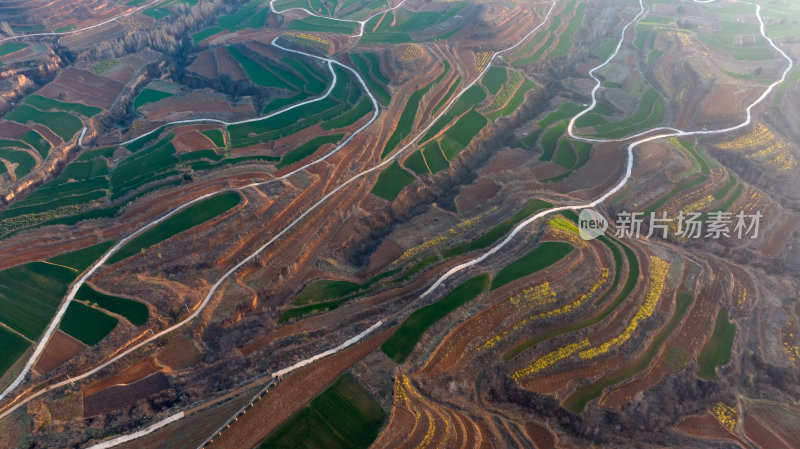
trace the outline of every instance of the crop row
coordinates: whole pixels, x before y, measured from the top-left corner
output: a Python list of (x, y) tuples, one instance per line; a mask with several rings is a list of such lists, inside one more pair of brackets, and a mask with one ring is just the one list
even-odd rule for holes
[(242, 198), (237, 192), (227, 192), (206, 199), (185, 209), (139, 235), (124, 245), (107, 260), (109, 266), (140, 252), (149, 247), (222, 214), (237, 205), (238, 205)]
[[(566, 315), (575, 312), (589, 301), (600, 289), (604, 287), (608, 280), (609, 272), (608, 268), (603, 268), (599, 277), (588, 291), (572, 302), (557, 308), (529, 316), (521, 320), (513, 326), (494, 336), (476, 349), (481, 350), (490, 349), (513, 333), (521, 330), (531, 322)], [(555, 297), (555, 292), (552, 296)]]
[(428, 140), (436, 135), (455, 119), (461, 116), (473, 107), (483, 101), (486, 97), (486, 93), (482, 87), (478, 85), (474, 85), (462, 94), (458, 99), (447, 111), (442, 117), (433, 124), (425, 134), (417, 141), (420, 143)]
[(582, 351), (579, 355), (581, 359), (588, 360), (604, 354), (629, 340), (638, 327), (640, 323), (651, 316), (654, 312), (662, 292), (664, 288), (669, 269), (669, 263), (655, 256), (650, 256), (650, 273), (648, 281), (648, 291), (642, 304), (626, 327), (620, 334), (598, 346)]
[(492, 291), (508, 283), (550, 266), (560, 260), (571, 252), (574, 248), (572, 245), (564, 242), (543, 242), (533, 250), (516, 260), (510, 263), (498, 272), (492, 283)]
[[(649, 368), (665, 342), (679, 326), (694, 299), (692, 295), (686, 292), (677, 292), (674, 311), (670, 319), (651, 340), (646, 349), (631, 362), (621, 368), (605, 375), (595, 381), (576, 390), (565, 399), (564, 404), (567, 409), (577, 414), (581, 413), (589, 401), (602, 395), (603, 390), (633, 377)], [(674, 350), (665, 354), (666, 363), (676, 372), (680, 371), (688, 361), (691, 356), (679, 346), (673, 346)], [(633, 393), (627, 391), (626, 400), (632, 400)], [(615, 394), (621, 394), (619, 390), (615, 390)]]
[(51, 130), (66, 142), (70, 140), (82, 127), (82, 121), (77, 117), (69, 113), (60, 111), (42, 111), (27, 104), (21, 104), (14, 110), (6, 115), (5, 119), (24, 124), (31, 122), (42, 124)]
[[(556, 293), (550, 287), (549, 281), (526, 289), (507, 299), (511, 304), (518, 305), (522, 302), (526, 305), (531, 307), (548, 304), (557, 301)], [(492, 348), (502, 341), (509, 334), (521, 328), (531, 320), (524, 319), (510, 329), (495, 335), (476, 348), (477, 351), (484, 351)]]
[(757, 123), (753, 130), (749, 134), (716, 145), (719, 149), (730, 150), (745, 153), (748, 157), (762, 161), (765, 165), (778, 171), (788, 171), (796, 165), (796, 161), (790, 152), (791, 145), (785, 140), (776, 136), (771, 130), (761, 123)]
[(511, 98), (516, 91), (522, 84), (525, 78), (521, 72), (517, 70), (511, 70), (508, 81), (496, 96), (491, 104), (482, 109), (482, 112), (486, 113), (495, 111), (503, 107)]
[(511, 375), (512, 379), (516, 381), (524, 377), (532, 376), (558, 362), (569, 357), (575, 353), (591, 345), (588, 339), (583, 339), (578, 342), (569, 344), (544, 355), (540, 357), (532, 364), (515, 372)]
[[(536, 335), (522, 342), (503, 354), (503, 360), (508, 361), (530, 348), (542, 342), (568, 333), (575, 332), (593, 325), (603, 320), (625, 301), (637, 284), (639, 276), (639, 264), (635, 254), (629, 247), (615, 240), (603, 236), (598, 239), (612, 251), (615, 261), (615, 275), (612, 286), (594, 303), (599, 306), (613, 293), (618, 282), (622, 265), (614, 241), (623, 248), (628, 264), (628, 271), (625, 283), (612, 302), (605, 307), (601, 312), (585, 320)], [(577, 222), (577, 215), (573, 213), (570, 219)]]
[(381, 72), (379, 62), (373, 53), (353, 53), (351, 56), (352, 61), (365, 80), (369, 88), (383, 105), (388, 105), (391, 100), (391, 95), (387, 87), (388, 81)]
[(381, 347), (383, 352), (398, 363), (402, 363), (408, 356), (416, 344), (428, 328), (454, 310), (477, 297), (490, 286), (490, 277), (484, 274), (472, 278), (461, 284), (439, 301), (421, 308), (414, 312), (402, 322), (397, 330)]
[(415, 121), (422, 98), (432, 87), (439, 83), (450, 70), (450, 65), (447, 60), (443, 60), (444, 68), (443, 72), (433, 81), (411, 94), (397, 122), (396, 128), (388, 140), (380, 156), (385, 157), (390, 153), (410, 134)]

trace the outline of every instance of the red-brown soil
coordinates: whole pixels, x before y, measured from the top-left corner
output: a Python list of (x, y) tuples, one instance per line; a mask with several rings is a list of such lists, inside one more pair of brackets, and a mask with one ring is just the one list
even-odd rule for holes
[(246, 79), (246, 74), (235, 59), (231, 56), (226, 47), (215, 47), (213, 51), (216, 64), (216, 70), (219, 75), (228, 75), (232, 81), (238, 81)]
[(534, 155), (529, 151), (518, 149), (508, 149), (500, 152), (495, 156), (492, 159), (490, 164), (482, 170), (487, 176), (491, 176), (499, 174), (505, 171), (513, 171), (518, 170), (520, 166), (534, 159)]
[[(623, 144), (614, 143), (595, 144), (592, 150), (592, 155), (587, 164), (574, 172), (562, 181), (557, 183), (548, 183), (543, 185), (549, 190), (561, 193), (566, 193), (575, 198), (583, 200), (594, 200), (618, 182), (624, 171), (626, 156)], [(537, 172), (537, 180), (563, 173), (563, 167), (556, 164), (547, 164), (540, 167), (553, 166), (559, 169), (542, 176)]]
[(710, 326), (716, 313), (720, 298), (724, 297), (721, 284), (718, 280), (695, 296), (695, 300), (679, 328), (662, 346), (661, 351), (649, 370), (632, 381), (604, 395), (602, 402), (604, 407), (619, 409), (631, 401), (638, 392), (645, 391), (653, 386), (671, 371), (666, 361), (666, 351), (673, 346), (679, 346), (695, 357), (699, 354), (707, 336), (711, 330)]
[(29, 131), (28, 127), (22, 124), (16, 122), (6, 121), (2, 121), (0, 124), (0, 136), (11, 139), (17, 138), (22, 135)]
[(197, 117), (206, 117), (212, 114), (216, 117), (232, 120), (252, 117), (255, 112), (252, 104), (246, 103), (231, 105), (223, 95), (215, 93), (209, 90), (196, 90), (187, 95), (169, 97), (158, 102), (145, 104), (139, 109), (146, 114), (148, 120), (155, 121), (169, 121)]
[(481, 178), (473, 184), (462, 188), (455, 201), (459, 214), (469, 213), (495, 196), (502, 187), (489, 178)]
[(80, 33), (68, 35), (60, 38), (58, 41), (72, 50), (79, 50), (95, 46), (97, 42), (108, 41), (123, 37), (129, 32), (128, 28), (117, 21), (95, 29)]
[(34, 366), (35, 370), (40, 373), (46, 373), (54, 369), (72, 358), (83, 350), (86, 346), (79, 341), (72, 337), (67, 335), (60, 330), (56, 330), (47, 344), (44, 350)]
[(376, 251), (370, 256), (370, 264), (367, 272), (372, 276), (399, 258), (404, 253), (405, 249), (390, 237), (386, 237), (382, 242)]
[(30, 421), (23, 408), (15, 412), (8, 417), (0, 421), (0, 447), (8, 448), (19, 447), (24, 444), (22, 439), (26, 437), (26, 430), (30, 425)]
[(705, 98), (700, 109), (698, 121), (704, 123), (734, 120), (742, 115), (743, 106), (752, 102), (764, 90), (760, 87), (755, 87), (739, 86), (727, 84), (719, 84), (714, 86)]
[(552, 374), (542, 376), (523, 379), (519, 381), (520, 386), (526, 389), (543, 394), (550, 394), (557, 398), (564, 398), (572, 389), (575, 382), (594, 378), (603, 374), (608, 370), (620, 364), (623, 360), (622, 355), (616, 355), (610, 358), (584, 366), (569, 369)]
[(48, 84), (37, 93), (44, 96), (56, 99), (60, 101), (81, 103), (106, 109), (110, 108), (125, 85), (111, 79), (99, 76), (89, 72), (69, 67), (59, 73), (53, 82)]
[(214, 143), (204, 135), (196, 131), (184, 131), (176, 135), (172, 142), (177, 152), (181, 153), (214, 148)]
[(55, 29), (71, 25), (75, 28), (85, 27), (117, 16), (133, 8), (132, 6), (127, 7), (108, 0), (69, 1), (57, 2), (45, 0), (28, 0), (24, 2), (26, 15), (36, 17), (50, 29)]
[[(764, 428), (775, 436), (781, 439), (788, 446), (797, 449), (800, 445), (797, 438), (798, 423), (800, 423), (800, 410), (796, 406), (765, 401), (756, 400), (754, 401), (748, 401), (745, 407), (745, 419), (752, 418), (757, 420)], [(745, 432), (749, 435), (746, 427)]]
[(746, 449), (750, 447), (740, 439), (729, 432), (709, 413), (701, 415), (690, 416), (685, 419), (675, 426), (676, 430), (687, 434), (693, 436), (702, 438), (715, 439), (730, 441), (737, 443), (742, 449)]
[(556, 441), (555, 437), (547, 427), (531, 421), (526, 421), (525, 428), (526, 433), (537, 449), (556, 449)]
[(163, 365), (172, 370), (179, 370), (195, 363), (201, 359), (202, 355), (193, 341), (187, 338), (179, 338), (174, 340), (164, 347), (159, 350), (155, 358), (155, 363), (159, 365)]
[(188, 71), (193, 72), (210, 79), (215, 79), (218, 75), (216, 62), (211, 50), (202, 50), (192, 63), (187, 68)]
[(387, 426), (371, 447), (376, 448), (399, 448), (408, 449), (420, 447), (494, 447), (486, 445), (491, 436), (484, 434), (484, 419), (476, 419), (462, 411), (425, 397), (409, 378), (398, 371), (395, 378), (394, 389), (394, 402)]
[(133, 383), (161, 370), (154, 362), (153, 358), (145, 358), (136, 363), (117, 374), (102, 380), (86, 387), (83, 391), (85, 397), (95, 394), (115, 385), (123, 385)]
[(197, 411), (187, 411), (187, 416), (177, 422), (156, 431), (143, 437), (117, 447), (120, 449), (176, 449), (195, 448), (202, 444), (209, 435), (221, 426), (251, 400), (256, 393), (256, 389), (252, 388), (241, 392), (238, 396), (213, 406)]
[(746, 436), (761, 448), (780, 449), (792, 449), (798, 447), (789, 445), (763, 425), (758, 419), (748, 413), (744, 419), (743, 426), (743, 430)]
[[(456, 373), (463, 369), (477, 355), (476, 346), (480, 346), (494, 334), (510, 329), (520, 320), (531, 313), (531, 309), (514, 305), (510, 300), (513, 295), (529, 287), (548, 280), (552, 285), (568, 273), (572, 272), (581, 262), (586, 260), (582, 251), (576, 251), (550, 267), (525, 278), (525, 282), (513, 282), (491, 293), (491, 297), (495, 302), (454, 328), (442, 341), (419, 373), (424, 376), (433, 376), (444, 372)], [(585, 270), (585, 275), (592, 275), (591, 270)], [(514, 334), (508, 338), (519, 338)], [(571, 282), (580, 282), (577, 278)]]
[(363, 313), (391, 301), (396, 301), (400, 298), (404, 298), (421, 288), (440, 272), (445, 271), (464, 260), (451, 260), (425, 271), (416, 280), (405, 286), (388, 290), (367, 298), (347, 303), (332, 311), (302, 319), (282, 326), (271, 332), (255, 339), (240, 349), (243, 355), (247, 355), (285, 337), (305, 332), (312, 332), (324, 329), (328, 329), (332, 326), (339, 325), (349, 319), (357, 313)]

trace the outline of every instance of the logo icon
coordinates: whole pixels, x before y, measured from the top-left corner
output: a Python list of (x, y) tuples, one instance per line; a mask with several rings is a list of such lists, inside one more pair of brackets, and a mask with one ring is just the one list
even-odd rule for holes
[(592, 240), (604, 234), (608, 227), (608, 223), (604, 216), (598, 212), (592, 209), (582, 209), (578, 218), (578, 225), (580, 237), (587, 241)]

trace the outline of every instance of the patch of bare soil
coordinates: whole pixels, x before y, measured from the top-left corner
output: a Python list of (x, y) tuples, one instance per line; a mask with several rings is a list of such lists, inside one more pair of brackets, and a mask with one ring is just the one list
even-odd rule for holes
[(54, 369), (72, 358), (83, 350), (86, 346), (79, 341), (57, 329), (47, 344), (44, 350), (34, 366), (35, 370), (40, 373), (46, 373)]
[(459, 194), (456, 198), (455, 203), (459, 214), (468, 214), (494, 197), (500, 191), (501, 186), (488, 177), (482, 177), (475, 183), (462, 188)]

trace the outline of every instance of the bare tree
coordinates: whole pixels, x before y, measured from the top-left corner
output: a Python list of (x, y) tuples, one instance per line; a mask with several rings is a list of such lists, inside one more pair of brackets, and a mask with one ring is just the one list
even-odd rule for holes
[(14, 36), (15, 34), (12, 28), (8, 22), (7, 21), (4, 21), (0, 22), (0, 31), (1, 31), (8, 36)]

